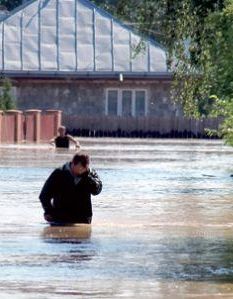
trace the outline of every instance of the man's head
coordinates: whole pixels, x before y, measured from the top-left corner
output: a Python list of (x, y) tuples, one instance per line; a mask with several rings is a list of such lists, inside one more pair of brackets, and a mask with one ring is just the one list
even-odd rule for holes
[(66, 127), (65, 126), (61, 126), (58, 128), (58, 132), (60, 136), (64, 136), (66, 132)]
[(90, 159), (88, 154), (83, 152), (78, 152), (80, 153), (75, 154), (71, 162), (71, 168), (74, 175), (81, 175), (89, 170)]

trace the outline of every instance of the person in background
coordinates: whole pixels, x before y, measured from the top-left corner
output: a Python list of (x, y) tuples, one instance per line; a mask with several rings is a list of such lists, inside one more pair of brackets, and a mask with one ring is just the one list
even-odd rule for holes
[(81, 223), (85, 223), (90, 224), (92, 220), (92, 208), (91, 195), (98, 195), (102, 189), (102, 182), (94, 169), (90, 170), (90, 160), (89, 155), (81, 152), (75, 154), (72, 160), (61, 167), (54, 170), (45, 183), (39, 196), (44, 212), (44, 219), (52, 224)]
[(60, 126), (58, 129), (58, 135), (52, 139), (50, 140), (50, 144), (53, 145), (55, 145), (56, 148), (69, 148), (71, 142), (76, 145), (75, 146), (76, 148), (80, 148), (80, 145), (78, 141), (74, 139), (71, 135), (67, 134), (66, 133), (66, 127), (64, 126)]

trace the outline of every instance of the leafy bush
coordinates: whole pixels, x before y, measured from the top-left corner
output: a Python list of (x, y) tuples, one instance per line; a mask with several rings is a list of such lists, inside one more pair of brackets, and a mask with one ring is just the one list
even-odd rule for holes
[(16, 107), (15, 101), (14, 100), (12, 96), (12, 85), (10, 80), (8, 79), (3, 79), (2, 82), (1, 90), (0, 101), (0, 110), (6, 111), (5, 110), (15, 109)]

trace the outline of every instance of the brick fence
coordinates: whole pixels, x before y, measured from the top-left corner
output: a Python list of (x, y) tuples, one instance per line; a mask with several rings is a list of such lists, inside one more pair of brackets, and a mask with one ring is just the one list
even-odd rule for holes
[(42, 112), (41, 110), (28, 110), (24, 111), (16, 110), (9, 110), (4, 112), (0, 110), (0, 143), (6, 143), (37, 142), (35, 143), (43, 142), (47, 142), (53, 137), (57, 134), (57, 130), (61, 123), (61, 118), (62, 114), (61, 111), (55, 110), (47, 110)]
[(16, 110), (11, 110), (4, 112), (0, 111), (0, 143), (20, 143), (25, 142), (32, 143), (47, 142), (57, 134), (57, 130), (60, 125), (62, 119), (68, 130), (72, 134), (76, 136), (113, 137), (150, 137), (183, 138), (204, 138), (209, 137), (205, 129), (214, 130), (218, 130), (222, 122), (223, 118), (214, 118), (192, 119), (181, 117), (172, 117), (168, 118), (160, 117), (141, 117), (137, 118), (127, 117), (86, 117), (75, 115), (62, 115), (62, 112), (58, 110), (47, 110), (42, 112), (41, 110), (28, 110), (24, 111)]

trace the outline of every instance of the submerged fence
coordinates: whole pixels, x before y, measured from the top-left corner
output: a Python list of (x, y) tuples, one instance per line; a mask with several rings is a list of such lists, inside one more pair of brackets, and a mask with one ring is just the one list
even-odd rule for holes
[[(72, 134), (78, 136), (89, 136), (102, 137), (106, 136), (111, 137), (136, 137), (179, 138), (210, 138), (206, 130), (218, 130), (223, 120), (222, 118), (210, 118), (194, 119), (182, 117), (140, 117), (136, 118), (130, 117), (110, 117), (106, 116), (100, 117), (87, 117), (77, 116), (63, 115), (63, 121), (64, 123)], [(216, 139), (216, 136), (211, 137)]]
[(40, 110), (28, 110), (24, 111), (16, 110), (10, 110), (5, 112), (0, 111), (0, 143), (10, 143), (33, 142), (46, 142), (56, 135), (58, 127), (61, 125), (61, 111), (55, 110), (47, 110), (43, 112)]
[[(42, 142), (48, 142), (51, 138), (57, 134), (57, 130), (61, 123), (62, 118), (64, 123), (67, 127), (69, 132), (75, 136), (112, 137), (130, 137), (159, 138), (210, 138), (207, 132), (207, 130), (218, 130), (223, 120), (222, 118), (211, 118), (193, 119), (181, 117), (141, 117), (137, 118), (127, 117), (91, 117), (62, 115), (61, 111), (55, 110), (47, 110), (43, 112), (39, 110), (28, 110), (24, 111), (14, 110), (10, 110), (5, 112), (0, 111), (0, 143)], [(216, 136), (212, 136), (211, 138), (216, 138)]]

